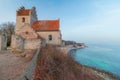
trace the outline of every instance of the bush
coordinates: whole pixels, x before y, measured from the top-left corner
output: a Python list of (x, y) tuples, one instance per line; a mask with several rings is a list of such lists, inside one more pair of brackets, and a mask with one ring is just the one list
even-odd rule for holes
[(34, 80), (105, 80), (103, 79), (98, 76), (94, 74), (83, 66), (76, 62), (73, 57), (69, 54), (65, 54), (59, 50), (55, 47), (51, 45), (47, 45), (46, 47), (42, 48), (38, 57), (37, 65), (35, 71), (35, 75)]

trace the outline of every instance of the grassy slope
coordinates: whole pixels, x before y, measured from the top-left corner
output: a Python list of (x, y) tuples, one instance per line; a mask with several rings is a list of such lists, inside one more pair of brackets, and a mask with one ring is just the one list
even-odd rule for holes
[(106, 80), (102, 77), (101, 77), (97, 74), (96, 73), (94, 70), (88, 67), (86, 67), (80, 64), (75, 61), (74, 61), (73, 57), (69, 54), (65, 54), (61, 52), (61, 51), (57, 49), (53, 46), (48, 45), (48, 46), (45, 47), (41, 49), (40, 55), (38, 57), (37, 65), (36, 67), (34, 80)]

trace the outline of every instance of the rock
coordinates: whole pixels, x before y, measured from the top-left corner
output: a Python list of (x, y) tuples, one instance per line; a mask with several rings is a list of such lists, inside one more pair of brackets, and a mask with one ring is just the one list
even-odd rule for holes
[(34, 56), (34, 54), (32, 53), (27, 53), (26, 52), (25, 57), (27, 60), (31, 60)]

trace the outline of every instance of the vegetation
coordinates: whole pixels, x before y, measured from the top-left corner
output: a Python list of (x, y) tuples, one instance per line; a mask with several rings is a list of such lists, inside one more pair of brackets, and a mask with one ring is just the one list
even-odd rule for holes
[(7, 36), (7, 46), (10, 46), (11, 40), (11, 35), (14, 34), (15, 23), (11, 22), (5, 22), (7, 23), (0, 24), (0, 34), (1, 34), (5, 33)]
[(78, 43), (74, 41), (67, 41), (63, 40), (64, 44), (67, 45), (76, 45), (81, 46), (85, 46), (85, 44), (83, 43)]
[(87, 68), (86, 68), (80, 64), (75, 61), (73, 57), (69, 54), (65, 54), (63, 53), (55, 47), (50, 45), (45, 46), (47, 47), (42, 48), (38, 57), (37, 66), (36, 65), (34, 80), (105, 80), (99, 76), (94, 72), (91, 70)]

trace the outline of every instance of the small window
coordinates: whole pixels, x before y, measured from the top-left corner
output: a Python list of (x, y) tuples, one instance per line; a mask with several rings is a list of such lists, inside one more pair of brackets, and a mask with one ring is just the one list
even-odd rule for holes
[(23, 16), (22, 21), (23, 22), (25, 22), (25, 18)]
[(48, 37), (50, 42), (52, 39), (52, 35), (49, 35)]
[(26, 30), (25, 34), (29, 34)]

